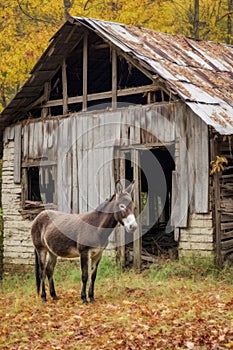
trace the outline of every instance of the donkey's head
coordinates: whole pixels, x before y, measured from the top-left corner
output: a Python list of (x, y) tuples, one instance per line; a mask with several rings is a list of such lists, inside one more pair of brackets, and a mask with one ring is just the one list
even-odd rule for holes
[(132, 194), (134, 185), (133, 181), (124, 191), (120, 181), (116, 181), (115, 196), (115, 210), (114, 214), (116, 221), (120, 222), (125, 228), (128, 233), (132, 233), (136, 230), (137, 226), (137, 223), (134, 214), (134, 204), (132, 198)]

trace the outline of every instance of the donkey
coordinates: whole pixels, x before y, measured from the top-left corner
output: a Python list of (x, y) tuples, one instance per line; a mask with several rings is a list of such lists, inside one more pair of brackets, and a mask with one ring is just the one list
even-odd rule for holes
[(134, 214), (134, 204), (132, 199), (133, 181), (124, 191), (120, 181), (116, 181), (115, 194), (98, 206), (94, 211), (81, 214), (71, 214), (50, 210), (44, 210), (33, 220), (31, 231), (31, 235), (35, 250), (35, 269), (37, 290), (38, 296), (42, 285), (41, 297), (43, 302), (47, 301), (45, 286), (45, 278), (48, 277), (50, 294), (54, 301), (58, 299), (54, 286), (53, 275), (58, 256), (65, 258), (73, 258), (80, 257), (82, 281), (81, 298), (84, 304), (88, 303), (86, 291), (88, 275), (89, 258), (91, 261), (91, 276), (88, 296), (91, 302), (95, 302), (94, 293), (94, 287), (98, 265), (101, 259), (103, 251), (108, 243), (108, 237), (116, 226), (118, 222), (123, 225), (128, 233), (132, 233), (136, 230), (137, 226)]

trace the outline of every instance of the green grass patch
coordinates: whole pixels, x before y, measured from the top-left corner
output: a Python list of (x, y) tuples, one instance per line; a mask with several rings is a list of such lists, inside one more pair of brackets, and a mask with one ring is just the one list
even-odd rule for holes
[(79, 261), (58, 262), (55, 272), (55, 284), (60, 299), (55, 302), (48, 296), (48, 303), (42, 303), (40, 299), (36, 297), (34, 273), (29, 273), (22, 275), (5, 275), (0, 296), (1, 307), (0, 312), (1, 325), (0, 330), (0, 349), (68, 349), (101, 350), (148, 349), (174, 349), (181, 350), (189, 348), (209, 350), (211, 344), (215, 344), (218, 349), (231, 348), (233, 336), (232, 329), (233, 284), (228, 278), (230, 271), (224, 270), (218, 273), (209, 261), (183, 260), (176, 262), (162, 261), (139, 274), (132, 270), (122, 271), (110, 257), (104, 256), (100, 264), (96, 284), (96, 304), (83, 305), (80, 299), (81, 283)]

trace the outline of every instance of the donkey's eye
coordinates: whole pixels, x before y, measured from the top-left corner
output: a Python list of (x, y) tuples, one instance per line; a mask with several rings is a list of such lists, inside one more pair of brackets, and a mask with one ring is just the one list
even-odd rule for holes
[(125, 211), (126, 209), (126, 205), (121, 203), (120, 205), (119, 203), (119, 208), (121, 211)]

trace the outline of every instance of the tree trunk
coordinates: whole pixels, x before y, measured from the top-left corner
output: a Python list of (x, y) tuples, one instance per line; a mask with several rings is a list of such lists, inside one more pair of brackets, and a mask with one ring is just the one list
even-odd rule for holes
[(72, 6), (72, 4), (70, 0), (63, 0), (64, 6), (64, 15), (66, 20), (68, 19), (70, 15), (69, 13), (70, 9)]
[(232, 32), (232, 18), (233, 4), (233, 0), (228, 0), (228, 12), (227, 29), (227, 44), (231, 44)]
[(194, 0), (194, 37), (195, 39), (199, 39), (199, 15), (200, 11), (199, 4), (199, 0)]

